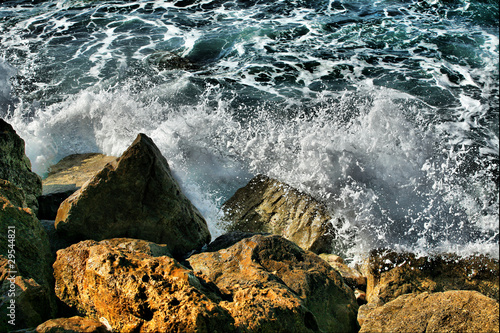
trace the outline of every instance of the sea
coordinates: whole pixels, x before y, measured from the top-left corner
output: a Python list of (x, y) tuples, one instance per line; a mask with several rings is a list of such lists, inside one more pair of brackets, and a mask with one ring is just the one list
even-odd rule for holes
[(463, 256), (478, 254), (499, 258), (499, 3), (495, 0), (161, 0), (154, 1), (32, 0), (0, 1), (0, 117), (9, 122), (26, 142), (26, 153), (36, 174), (46, 176), (50, 166), (69, 154), (95, 152), (119, 156), (141, 132), (151, 137), (164, 155), (183, 190), (207, 220), (213, 239), (225, 232), (220, 209), (223, 203), (257, 174), (264, 174), (303, 191), (328, 206), (337, 238), (332, 251), (354, 261), (377, 247), (420, 254), (453, 253)]

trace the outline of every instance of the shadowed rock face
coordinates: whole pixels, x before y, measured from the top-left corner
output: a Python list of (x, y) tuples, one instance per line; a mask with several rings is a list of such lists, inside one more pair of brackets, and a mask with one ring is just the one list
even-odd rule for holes
[(474, 291), (459, 290), (434, 293), (409, 294), (403, 295), (380, 307), (370, 308), (369, 304), (361, 306), (359, 313), (361, 328), (360, 333), (383, 332), (421, 333), (441, 332), (499, 332), (499, 304), (494, 300)]
[(56, 230), (62, 234), (75, 240), (90, 239), (99, 240), (116, 237), (128, 237), (149, 240), (154, 242), (167, 244), (173, 256), (180, 257), (210, 242), (210, 235), (206, 222), (198, 211), (183, 194), (171, 173), (167, 162), (151, 139), (142, 133), (137, 138), (117, 161), (109, 163), (80, 189), (62, 203), (56, 216)]
[(372, 251), (369, 257), (361, 267), (361, 271), (367, 279), (367, 299), (369, 303), (374, 303), (381, 305), (394, 299), (403, 294), (427, 292), (441, 292), (449, 290), (476, 290), (489, 297), (499, 300), (499, 264), (497, 260), (482, 256), (464, 258), (449, 254), (444, 254), (432, 257), (419, 257), (411, 253), (400, 253), (381, 251)]
[(333, 247), (332, 243), (335, 238), (335, 232), (331, 224), (331, 217), (327, 211), (326, 207), (311, 197), (287, 185), (262, 175), (254, 177), (245, 187), (240, 189), (222, 206), (226, 228), (230, 231), (262, 232), (280, 235), (292, 241), (304, 249), (317, 253), (330, 253)]
[(340, 275), (314, 253), (302, 249), (295, 244), (279, 236), (256, 235), (250, 238), (246, 238), (226, 249), (194, 255), (188, 259), (197, 276), (213, 283), (221, 290), (227, 300), (219, 304), (229, 311), (235, 320), (235, 326), (243, 331), (256, 332), (353, 332), (357, 330), (356, 316), (357, 306), (353, 293), (344, 283)]
[(0, 119), (0, 178), (8, 181), (21, 189), (25, 196), (27, 205), (36, 213), (38, 208), (38, 204), (37, 197), (42, 194), (42, 180), (38, 175), (31, 171), (31, 162), (25, 154), (25, 143), (15, 132), (11, 125)]
[[(0, 332), (35, 326), (50, 318), (55, 313), (55, 301), (52, 288), (53, 282), (52, 273), (50, 267), (52, 260), (48, 238), (41, 225), (30, 209), (26, 207), (24, 192), (6, 180), (0, 180), (0, 236), (0, 302), (1, 306), (0, 311)], [(7, 307), (11, 299), (15, 299), (15, 327), (6, 323), (9, 319)], [(14, 291), (15, 297), (8, 296)]]

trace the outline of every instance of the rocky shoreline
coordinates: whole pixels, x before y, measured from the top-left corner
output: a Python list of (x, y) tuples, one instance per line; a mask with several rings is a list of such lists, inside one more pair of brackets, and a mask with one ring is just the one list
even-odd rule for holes
[(347, 266), (341, 258), (330, 252), (336, 236), (327, 209), (319, 202), (286, 184), (259, 174), (224, 204), (224, 224), (228, 233), (213, 240), (203, 217), (184, 195), (171, 173), (168, 163), (150, 138), (142, 133), (119, 158), (95, 154), (71, 155), (53, 167), (48, 178), (43, 181), (32, 171), (24, 150), (24, 142), (6, 122), (0, 118), (0, 279), (2, 294), (0, 304), (0, 332), (443, 332), (499, 332), (499, 260), (481, 256), (463, 258), (448, 254), (426, 257), (380, 249), (372, 251), (362, 263), (355, 267)]

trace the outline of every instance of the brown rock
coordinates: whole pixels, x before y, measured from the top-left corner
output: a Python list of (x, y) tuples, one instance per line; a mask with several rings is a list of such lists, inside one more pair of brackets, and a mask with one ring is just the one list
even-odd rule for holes
[(348, 286), (353, 290), (358, 289), (366, 291), (367, 280), (357, 269), (350, 267), (344, 263), (342, 258), (338, 256), (331, 254), (321, 254), (320, 257), (333, 267), (343, 278)]
[(35, 331), (37, 333), (105, 333), (109, 332), (106, 326), (102, 323), (96, 320), (90, 319), (77, 316), (74, 316), (70, 318), (64, 318), (52, 319), (45, 322), (37, 327)]
[(24, 193), (6, 180), (0, 180), (0, 228), (4, 232), (0, 234), (0, 283), (1, 287), (0, 312), (0, 331), (12, 330), (14, 327), (8, 324), (10, 318), (6, 315), (11, 312), (7, 307), (13, 298), (15, 305), (15, 328), (22, 328), (36, 325), (48, 319), (55, 310), (55, 299), (51, 290), (53, 278), (50, 266), (52, 261), (47, 235), (30, 209), (18, 205), (24, 205)]
[(331, 224), (331, 218), (325, 206), (309, 196), (287, 185), (262, 175), (254, 177), (245, 187), (239, 189), (222, 207), (224, 214), (224, 224), (228, 231), (262, 232), (280, 235), (294, 242), (304, 249), (319, 253), (330, 253), (333, 248), (333, 241), (335, 237), (335, 232)]
[(219, 304), (229, 311), (235, 320), (235, 326), (243, 331), (256, 332), (355, 332), (357, 328), (356, 319), (357, 305), (352, 291), (344, 283), (340, 275), (314, 253), (302, 249), (295, 244), (279, 236), (274, 235), (268, 236), (256, 235), (250, 238), (246, 238), (230, 247), (216, 252), (209, 252), (193, 255), (188, 260), (198, 277), (214, 283), (225, 295), (225, 301)]
[(42, 183), (41, 179), (38, 175), (31, 171), (31, 162), (25, 154), (25, 144), (22, 138), (19, 137), (10, 124), (6, 123), (3, 119), (0, 119), (0, 179), (7, 180), (22, 190), (25, 196), (27, 205), (36, 213), (38, 206), (37, 197), (42, 194)]
[(61, 203), (90, 179), (108, 163), (116, 160), (116, 157), (95, 153), (88, 153), (86, 154), (75, 154), (65, 157), (56, 164), (50, 167), (48, 176), (42, 181), (43, 189), (42, 195), (38, 198), (39, 204), (38, 219), (55, 220), (57, 211)]
[(367, 277), (367, 301), (379, 304), (383, 304), (392, 300), (403, 294), (426, 292), (440, 292), (450, 290), (476, 290), (489, 297), (499, 300), (499, 261), (483, 256), (464, 258), (451, 254), (447, 254), (431, 257), (417, 257), (413, 254), (377, 251), (373, 251), (368, 259), (360, 268), (363, 275)]
[(137, 138), (118, 160), (108, 164), (90, 180), (61, 204), (56, 217), (56, 231), (76, 240), (87, 239), (99, 240), (116, 237), (124, 237), (137, 238), (167, 244), (173, 255), (178, 257), (201, 247), (210, 241), (210, 235), (206, 222), (198, 211), (182, 193), (179, 186), (172, 176), (167, 162), (151, 139), (140, 133)]
[(499, 304), (494, 300), (474, 291), (465, 291), (459, 290), (434, 293), (406, 294), (380, 307), (369, 306), (365, 305), (361, 307), (359, 312), (362, 320), (360, 333), (382, 332), (423, 333), (465, 332), (478, 333), (482, 332), (486, 333), (499, 332)]
[(123, 333), (132, 332), (229, 332), (234, 331), (232, 317), (216, 303), (221, 300), (217, 294), (206, 287), (192, 272), (168, 256), (151, 256), (165, 253), (166, 247), (144, 241), (124, 239), (98, 242), (89, 240), (78, 243), (59, 251), (54, 266), (54, 273), (56, 280), (56, 294), (63, 302), (77, 309), (81, 315), (97, 319), (106, 320), (115, 331)]

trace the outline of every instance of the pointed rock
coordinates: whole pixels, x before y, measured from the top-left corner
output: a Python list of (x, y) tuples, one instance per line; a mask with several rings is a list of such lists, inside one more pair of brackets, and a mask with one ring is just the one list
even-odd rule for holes
[(56, 230), (66, 236), (78, 240), (89, 239), (98, 240), (117, 237), (137, 238), (167, 244), (173, 255), (179, 257), (201, 247), (210, 241), (210, 235), (206, 222), (198, 211), (185, 196), (172, 175), (167, 161), (151, 139), (142, 133), (137, 138), (118, 160), (108, 164), (91, 179), (62, 203), (56, 217)]
[(262, 175), (257, 175), (244, 187), (239, 189), (222, 207), (224, 214), (223, 223), (228, 231), (261, 232), (280, 235), (287, 239), (292, 241), (304, 249), (309, 250), (317, 254), (331, 252), (333, 248), (333, 242), (335, 238), (335, 231), (331, 223), (331, 218), (325, 206), (310, 196), (297, 190), (286, 184)]

